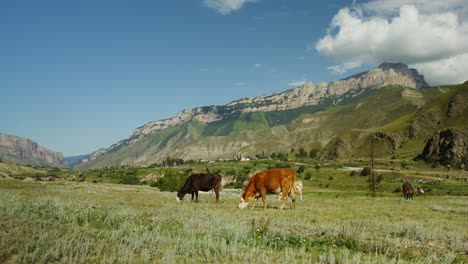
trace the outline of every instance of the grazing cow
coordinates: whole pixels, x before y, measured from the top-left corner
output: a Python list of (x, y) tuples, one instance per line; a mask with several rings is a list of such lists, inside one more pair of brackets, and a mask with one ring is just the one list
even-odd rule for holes
[(195, 174), (191, 174), (186, 180), (185, 183), (182, 187), (177, 194), (177, 200), (178, 202), (182, 201), (185, 194), (190, 193), (192, 194), (192, 202), (195, 194), (196, 197), (195, 202), (198, 202), (198, 191), (207, 191), (214, 190), (216, 197), (216, 202), (220, 201), (219, 200), (219, 192), (221, 188), (221, 177), (219, 174), (211, 173), (199, 173)]
[[(303, 198), (302, 200), (303, 185), (302, 181), (298, 180), (299, 181), (295, 181), (294, 186), (295, 192), (299, 193), (300, 195), (300, 199), (302, 202)], [(278, 201), (281, 201), (282, 199), (282, 193), (280, 192), (277, 197)], [(259, 194), (257, 198), (260, 198), (260, 196)]]
[(241, 200), (239, 204), (238, 208), (243, 209), (247, 207), (251, 197), (254, 197), (254, 204), (253, 202), (252, 208), (254, 208), (258, 199), (255, 198), (259, 192), (263, 202), (263, 207), (266, 208), (266, 194), (269, 193), (276, 193), (274, 194), (282, 193), (283, 200), (280, 209), (283, 209), (286, 202), (290, 193), (292, 201), (292, 208), (295, 209), (295, 189), (293, 186), (296, 178), (296, 174), (292, 169), (288, 168), (283, 168), (279, 169), (275, 169), (267, 170), (257, 173), (251, 177), (249, 182), (244, 192), (241, 196)]
[(406, 200), (413, 199), (413, 194), (417, 192), (418, 193), (424, 193), (424, 192), (418, 185), (415, 190), (414, 187), (409, 183), (407, 182), (403, 184), (403, 191), (404, 197)]

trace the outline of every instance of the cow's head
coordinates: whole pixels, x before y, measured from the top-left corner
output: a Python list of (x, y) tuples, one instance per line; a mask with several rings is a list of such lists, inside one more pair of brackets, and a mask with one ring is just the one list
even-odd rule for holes
[(240, 202), (238, 206), (238, 208), (243, 209), (247, 208), (249, 200), (250, 197), (246, 196), (246, 195), (245, 191), (241, 196), (240, 198)]
[(417, 192), (423, 194), (424, 192), (422, 188), (418, 186), (417, 187)]
[(177, 202), (181, 202), (183, 199), (184, 195), (185, 194), (180, 191), (178, 191), (177, 196), (176, 198)]

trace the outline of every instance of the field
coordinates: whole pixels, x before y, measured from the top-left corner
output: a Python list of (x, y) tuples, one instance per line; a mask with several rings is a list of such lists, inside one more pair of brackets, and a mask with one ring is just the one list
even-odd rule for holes
[[(176, 203), (175, 192), (161, 192), (156, 188), (145, 185), (132, 185), (84, 182), (61, 180), (52, 182), (26, 181), (10, 179), (0, 180), (0, 262), (5, 263), (214, 263), (220, 262), (245, 263), (462, 263), (468, 263), (468, 188), (466, 183), (459, 183), (451, 180), (432, 186), (430, 191), (410, 201), (403, 200), (401, 192), (393, 193), (402, 183), (392, 181), (409, 172), (388, 172), (382, 174), (381, 192), (375, 199), (367, 194), (366, 177), (350, 176), (350, 172), (336, 169), (313, 169), (311, 179), (302, 179), (305, 184), (304, 201), (296, 200), (296, 210), (278, 210), (279, 203), (273, 195), (268, 196), (268, 208), (237, 209), (240, 190), (224, 188), (218, 204), (214, 202), (215, 198), (213, 193), (200, 194), (200, 203), (192, 203), (187, 195), (182, 203)], [(416, 177), (428, 177), (419, 172), (414, 172)]]

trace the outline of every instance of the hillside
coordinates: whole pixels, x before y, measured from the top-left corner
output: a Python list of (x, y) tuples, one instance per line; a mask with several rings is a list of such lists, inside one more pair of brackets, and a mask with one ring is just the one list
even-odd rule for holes
[(321, 83), (315, 86), (311, 83), (276, 94), (252, 98), (243, 98), (222, 106), (210, 106), (181, 111), (174, 118), (150, 122), (135, 130), (130, 136), (106, 149), (98, 150), (76, 166), (81, 169), (105, 167), (134, 166), (147, 166), (171, 158), (190, 160), (203, 160), (226, 159), (275, 153), (289, 153), (291, 148), (316, 146), (323, 147), (335, 136), (349, 129), (368, 129), (385, 125), (413, 112), (439, 91), (426, 92), (427, 84), (418, 72), (402, 64), (384, 63), (370, 71), (351, 76), (345, 79), (330, 83)]
[(55, 152), (48, 149), (31, 140), (24, 138), (0, 133), (0, 160), (23, 165), (55, 167), (65, 167), (66, 165), (62, 153)]
[[(460, 165), (468, 160), (463, 138), (468, 127), (468, 108), (466, 103), (468, 99), (468, 82), (454, 87), (435, 87), (421, 91), (417, 95), (413, 93), (407, 98), (413, 100), (425, 98), (428, 102), (421, 104), (418, 108), (406, 115), (402, 112), (398, 114), (399, 118), (382, 126), (377, 126), (366, 129), (350, 129), (336, 136), (324, 149), (321, 154), (322, 158), (327, 159), (358, 158), (368, 158), (370, 151), (370, 143), (372, 136), (377, 136), (376, 143), (376, 153), (377, 157), (392, 159), (413, 158), (421, 154), (421, 158), (428, 162), (439, 162), (444, 165)], [(458, 144), (454, 140), (463, 143), (449, 149), (439, 146)], [(383, 106), (378, 109), (382, 110)]]
[(0, 162), (0, 179), (7, 179), (11, 177), (12, 176), (22, 174), (31, 174), (29, 175), (44, 173), (46, 172), (46, 170), (41, 168), (36, 168), (5, 162)]

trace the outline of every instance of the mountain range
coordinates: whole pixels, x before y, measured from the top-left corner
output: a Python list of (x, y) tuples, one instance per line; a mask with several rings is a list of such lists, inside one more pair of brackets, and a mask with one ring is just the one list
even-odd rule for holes
[[(168, 159), (199, 160), (237, 159), (242, 157), (268, 156), (277, 154), (294, 155), (299, 149), (314, 150), (320, 159), (333, 160), (368, 159), (370, 143), (376, 144), (376, 155), (381, 158), (396, 159), (422, 159), (428, 162), (438, 162), (442, 164), (468, 164), (466, 140), (468, 121), (468, 84), (430, 87), (421, 74), (402, 63), (382, 63), (376, 68), (334, 82), (313, 84), (309, 82), (283, 92), (251, 98), (242, 98), (223, 105), (212, 105), (183, 110), (171, 118), (149, 122), (135, 129), (130, 135), (109, 147), (81, 156), (64, 158), (68, 165), (77, 169), (130, 166), (143, 167), (160, 163)], [(58, 158), (55, 164), (64, 165), (63, 159)], [(34, 159), (23, 159), (31, 163)]]
[[(149, 122), (134, 130), (129, 137), (120, 141), (105, 149), (101, 149), (91, 154), (75, 166), (81, 169), (127, 166), (148, 166), (172, 158), (187, 160), (204, 160), (231, 159), (278, 153), (289, 153), (298, 148), (319, 149), (321, 158), (328, 159), (356, 158), (369, 156), (364, 147), (370, 134), (381, 130), (394, 141), (391, 149), (382, 155), (397, 158), (415, 157), (421, 153), (426, 140), (436, 132), (439, 126), (431, 124), (430, 129), (422, 129), (418, 126), (425, 126), (426, 120), (417, 116), (428, 103), (453, 93), (453, 86), (430, 87), (421, 74), (402, 63), (383, 63), (368, 72), (363, 72), (335, 82), (313, 84), (309, 82), (284, 92), (251, 98), (242, 98), (221, 106), (213, 105), (183, 110), (172, 118)], [(461, 118), (461, 125), (468, 125), (465, 118)], [(466, 107), (458, 111), (465, 113)], [(336, 143), (343, 141), (342, 145)]]

